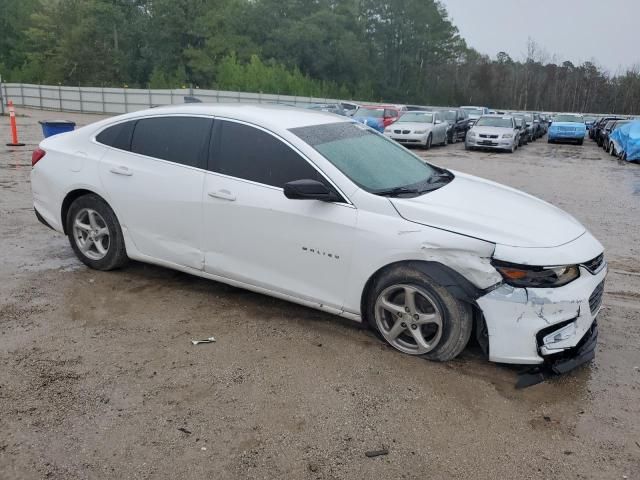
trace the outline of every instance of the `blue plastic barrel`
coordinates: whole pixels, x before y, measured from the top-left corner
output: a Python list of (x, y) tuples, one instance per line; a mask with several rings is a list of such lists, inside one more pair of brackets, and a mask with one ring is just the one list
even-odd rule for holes
[(53, 120), (49, 121), (39, 121), (42, 127), (43, 133), (45, 138), (62, 133), (69, 132), (74, 130), (76, 125), (75, 122), (68, 121), (64, 120)]

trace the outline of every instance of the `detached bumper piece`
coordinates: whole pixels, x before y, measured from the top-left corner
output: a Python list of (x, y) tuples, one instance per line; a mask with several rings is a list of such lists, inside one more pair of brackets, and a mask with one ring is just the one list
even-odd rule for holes
[(572, 348), (556, 354), (545, 356), (545, 363), (521, 373), (516, 384), (517, 390), (538, 384), (550, 378), (567, 373), (591, 361), (595, 358), (595, 351), (597, 344), (598, 330), (597, 321), (594, 321), (591, 327), (577, 345)]

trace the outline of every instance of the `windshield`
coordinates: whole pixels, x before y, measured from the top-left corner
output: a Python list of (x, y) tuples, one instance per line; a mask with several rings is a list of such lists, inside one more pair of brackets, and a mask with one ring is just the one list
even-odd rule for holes
[(396, 123), (406, 122), (419, 123), (433, 123), (433, 113), (427, 113), (409, 112), (402, 115)]
[(441, 113), (447, 121), (456, 121), (456, 111), (452, 111), (448, 110), (450, 111), (441, 111)]
[(296, 128), (289, 130), (315, 149), (357, 185), (371, 193), (375, 193), (401, 187), (417, 187), (422, 184), (426, 186), (436, 170), (393, 141), (355, 122), (336, 123)]
[(461, 107), (465, 110), (471, 115), (477, 115), (479, 116), (483, 114), (484, 113), (483, 109), (479, 108), (467, 107)]
[(580, 123), (584, 123), (584, 117), (580, 115), (557, 115), (554, 120), (554, 122), (567, 122)]
[(493, 117), (482, 117), (476, 122), (476, 126), (502, 127), (503, 128), (513, 128), (513, 121), (511, 118)]
[(384, 116), (384, 109), (373, 109), (359, 108), (353, 117), (356, 118), (366, 118), (370, 117), (379, 118), (383, 118)]

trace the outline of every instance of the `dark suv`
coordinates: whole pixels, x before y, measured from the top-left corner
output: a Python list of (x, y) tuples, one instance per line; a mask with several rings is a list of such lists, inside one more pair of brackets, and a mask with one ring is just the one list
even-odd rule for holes
[(448, 143), (455, 143), (458, 141), (464, 141), (466, 137), (467, 132), (471, 127), (468, 113), (463, 109), (457, 108), (439, 109), (445, 119), (449, 123), (448, 136)]

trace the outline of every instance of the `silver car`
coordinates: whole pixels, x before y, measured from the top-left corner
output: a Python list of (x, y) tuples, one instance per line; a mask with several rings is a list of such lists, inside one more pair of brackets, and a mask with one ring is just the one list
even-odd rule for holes
[(448, 142), (448, 132), (449, 124), (445, 120), (441, 112), (421, 111), (412, 111), (404, 113), (395, 123), (385, 128), (384, 135), (404, 145), (414, 145), (429, 149), (432, 144), (446, 145)]
[(520, 131), (517, 127), (513, 116), (489, 115), (481, 116), (467, 134), (465, 144), (465, 148), (469, 150), (477, 148), (485, 148), (503, 150), (513, 153), (517, 149), (520, 138)]

